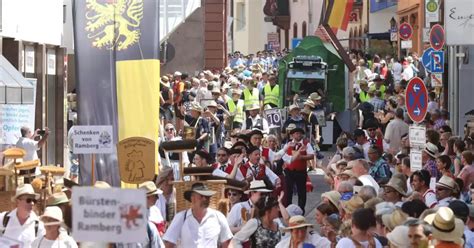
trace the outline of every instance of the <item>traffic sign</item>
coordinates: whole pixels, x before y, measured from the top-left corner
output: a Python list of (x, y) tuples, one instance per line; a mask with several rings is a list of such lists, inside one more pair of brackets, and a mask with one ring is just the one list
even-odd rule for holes
[(444, 52), (442, 51), (433, 51), (431, 54), (431, 67), (430, 71), (433, 73), (444, 73)]
[(428, 72), (431, 72), (432, 53), (434, 51), (435, 51), (431, 46), (430, 48), (426, 49), (423, 54), (422, 57), (422, 63), (425, 68)]
[(413, 31), (412, 26), (410, 24), (406, 23), (402, 23), (400, 26), (399, 30), (400, 38), (404, 40), (407, 40), (411, 38)]
[(405, 103), (407, 110), (408, 115), (413, 122), (418, 123), (422, 122), (427, 114), (428, 100), (428, 93), (427, 89), (422, 80), (418, 77), (413, 77), (415, 78), (411, 79), (406, 88)]
[(293, 38), (292, 41), (292, 49), (294, 49), (301, 43), (302, 39), (297, 38)]
[(437, 24), (435, 24), (431, 29), (429, 38), (431, 47), (438, 51), (442, 49), (445, 43), (445, 34), (444, 29), (441, 25)]

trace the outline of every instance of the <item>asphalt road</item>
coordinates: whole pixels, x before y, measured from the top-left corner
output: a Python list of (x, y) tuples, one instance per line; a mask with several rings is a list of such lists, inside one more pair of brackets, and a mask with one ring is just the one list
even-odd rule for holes
[[(321, 194), (330, 190), (329, 186), (324, 180), (323, 170), (318, 169), (308, 173), (311, 180), (313, 184), (313, 191), (307, 193), (307, 201), (305, 209), (305, 216), (307, 221), (313, 224), (316, 224), (315, 218), (316, 210), (317, 205), (321, 202)], [(329, 156), (331, 156), (335, 153), (333, 151), (323, 152), (325, 156), (323, 162), (323, 166), (327, 166)], [(295, 194), (293, 197), (293, 203), (297, 205), (297, 197)], [(315, 230), (319, 231), (319, 226), (315, 225), (314, 228)]]

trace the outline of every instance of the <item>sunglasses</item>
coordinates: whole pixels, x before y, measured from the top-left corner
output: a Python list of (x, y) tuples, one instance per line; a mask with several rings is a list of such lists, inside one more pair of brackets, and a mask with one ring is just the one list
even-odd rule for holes
[(165, 129), (165, 131), (173, 131), (175, 129), (173, 128), (167, 128), (169, 129)]
[(371, 127), (371, 129), (367, 129), (367, 131), (372, 132), (372, 131), (376, 131), (376, 129), (372, 129)]
[(37, 200), (33, 198), (25, 198), (21, 200), (24, 200), (28, 203), (32, 203), (32, 202), (36, 204), (37, 202)]

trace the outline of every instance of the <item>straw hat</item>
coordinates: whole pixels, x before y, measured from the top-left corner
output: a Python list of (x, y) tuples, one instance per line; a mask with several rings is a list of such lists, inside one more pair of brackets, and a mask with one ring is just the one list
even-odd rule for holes
[(102, 189), (106, 189), (111, 188), (110, 184), (106, 183), (108, 182), (102, 181), (97, 181), (95, 182), (93, 187)]
[(208, 107), (213, 107), (217, 108), (218, 105), (217, 105), (216, 101), (212, 100), (212, 102), (211, 100), (207, 106)]
[(314, 225), (307, 222), (306, 221), (305, 217), (300, 215), (298, 215), (291, 217), (289, 220), (289, 225), (287, 228), (283, 228), (283, 231), (288, 232), (286, 231), (290, 231), (294, 229), (297, 229), (305, 227), (311, 227)]
[(356, 209), (363, 208), (364, 206), (364, 202), (362, 198), (358, 196), (353, 196), (352, 198), (347, 201), (343, 201), (341, 202), (341, 206), (344, 210), (345, 212), (349, 213), (353, 213)]
[(232, 96), (233, 94), (240, 95), (242, 94), (242, 90), (238, 89), (233, 89), (232, 92)]
[(161, 84), (168, 88), (170, 88), (169, 78), (166, 76), (162, 76), (161, 79)]
[(382, 221), (385, 227), (386, 227), (390, 230), (392, 230), (397, 226), (401, 225), (405, 222), (408, 217), (409, 216), (400, 209), (396, 209), (391, 213), (382, 215)]
[(33, 196), (36, 200), (39, 199), (40, 195), (36, 193), (35, 192), (31, 184), (25, 184), (16, 188), (15, 196), (12, 197), (11, 200), (14, 201), (19, 197), (24, 195), (28, 195)]
[(157, 188), (154, 182), (151, 181), (147, 181), (139, 185), (139, 189), (142, 189), (146, 191), (146, 196), (149, 196), (161, 194), (164, 192), (162, 190)]
[(339, 208), (339, 203), (341, 196), (341, 194), (337, 191), (333, 191), (326, 192), (321, 195), (321, 198), (327, 198), (329, 202), (333, 204), (338, 210)]
[(440, 186), (441, 187), (450, 189), (454, 191), (456, 191), (458, 188), (458, 186), (456, 182), (450, 177), (445, 175), (444, 174), (436, 184), (436, 186)]
[(250, 182), (250, 186), (248, 190), (243, 193), (248, 194), (251, 192), (261, 192), (268, 193), (273, 191), (268, 189), (267, 189), (265, 184), (263, 180), (254, 180)]
[(225, 73), (228, 74), (232, 74), (233, 73), (233, 69), (229, 67), (226, 67), (224, 70)]
[(315, 106), (314, 102), (310, 99), (307, 99), (304, 103), (304, 105), (307, 105), (311, 107), (312, 108), (316, 107)]
[(168, 177), (171, 172), (171, 174), (173, 173), (173, 169), (169, 166), (162, 166), (161, 165), (160, 170), (156, 179), (156, 184), (159, 185), (164, 182), (167, 177)]
[(289, 131), (290, 131), (296, 128), (296, 124), (292, 123), (291, 123), (287, 126), (286, 130)]
[(446, 207), (440, 207), (435, 214), (431, 214), (425, 217), (424, 221), (433, 226), (433, 230), (432, 234), (435, 239), (443, 241), (449, 241), (454, 242), (458, 244), (463, 245), (464, 242), (462, 238), (464, 229), (464, 224), (460, 219), (456, 218), (453, 212), (450, 208)]
[(47, 202), (47, 206), (56, 206), (65, 203), (69, 203), (69, 200), (67, 196), (64, 192), (59, 192), (55, 193), (49, 197), (48, 196)]
[(392, 188), (403, 196), (406, 196), (407, 194), (407, 186), (406, 181), (402, 181), (399, 177), (392, 176), (392, 177), (387, 184), (386, 184), (381, 187), (390, 187)]
[(294, 104), (289, 106), (289, 110), (290, 112), (295, 109), (300, 109), (300, 107), (298, 105)]
[(174, 75), (175, 77), (182, 76), (182, 73), (178, 71), (177, 71), (173, 73), (175, 74)]
[(427, 153), (427, 154), (433, 158), (437, 158), (438, 156), (439, 151), (437, 146), (432, 143), (429, 142), (425, 144), (425, 147), (423, 151)]
[(321, 96), (316, 92), (314, 92), (309, 95), (309, 99), (314, 102), (315, 101), (321, 100)]
[(249, 111), (252, 110), (259, 110), (260, 108), (259, 104), (252, 104), (247, 108), (245, 109)]
[(203, 196), (207, 196), (209, 197), (215, 194), (217, 192), (215, 191), (211, 191), (205, 184), (201, 183), (194, 183), (191, 188), (191, 189), (184, 192), (184, 197), (187, 201), (191, 201), (191, 194), (194, 192), (199, 194)]
[[(50, 207), (46, 207), (44, 212), (42, 216), (41, 215), (40, 220), (43, 220), (45, 216), (56, 220), (59, 222), (63, 222), (63, 214), (60, 208), (56, 206), (48, 206)], [(53, 224), (59, 224), (57, 223), (50, 223)], [(47, 226), (47, 223), (46, 224)]]
[(389, 202), (383, 202), (376, 204), (375, 209), (375, 215), (377, 216), (381, 215), (388, 214), (392, 213), (396, 208), (396, 207), (393, 203)]
[(221, 92), (220, 88), (215, 86), (214, 86), (211, 91), (211, 93), (215, 93), (220, 94)]
[(201, 112), (202, 114), (203, 109), (201, 105), (200, 104), (196, 102), (192, 102), (190, 106), (190, 109), (196, 111)]
[(396, 227), (391, 232), (387, 234), (387, 238), (390, 242), (392, 244), (396, 246), (397, 247), (410, 247), (410, 241), (408, 238), (409, 227), (404, 225), (401, 225)]

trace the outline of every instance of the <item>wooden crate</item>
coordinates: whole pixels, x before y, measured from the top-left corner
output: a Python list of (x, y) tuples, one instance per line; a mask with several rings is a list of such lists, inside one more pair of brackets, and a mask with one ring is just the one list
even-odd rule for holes
[(225, 197), (224, 192), (226, 180), (209, 180), (207, 181), (177, 181), (173, 182), (176, 190), (176, 213), (177, 213), (183, 210), (191, 208), (191, 203), (184, 198), (184, 192), (191, 189), (191, 186), (195, 183), (199, 182), (205, 184), (210, 190), (218, 192), (211, 197), (209, 208), (217, 209), (218, 204), (219, 200)]

